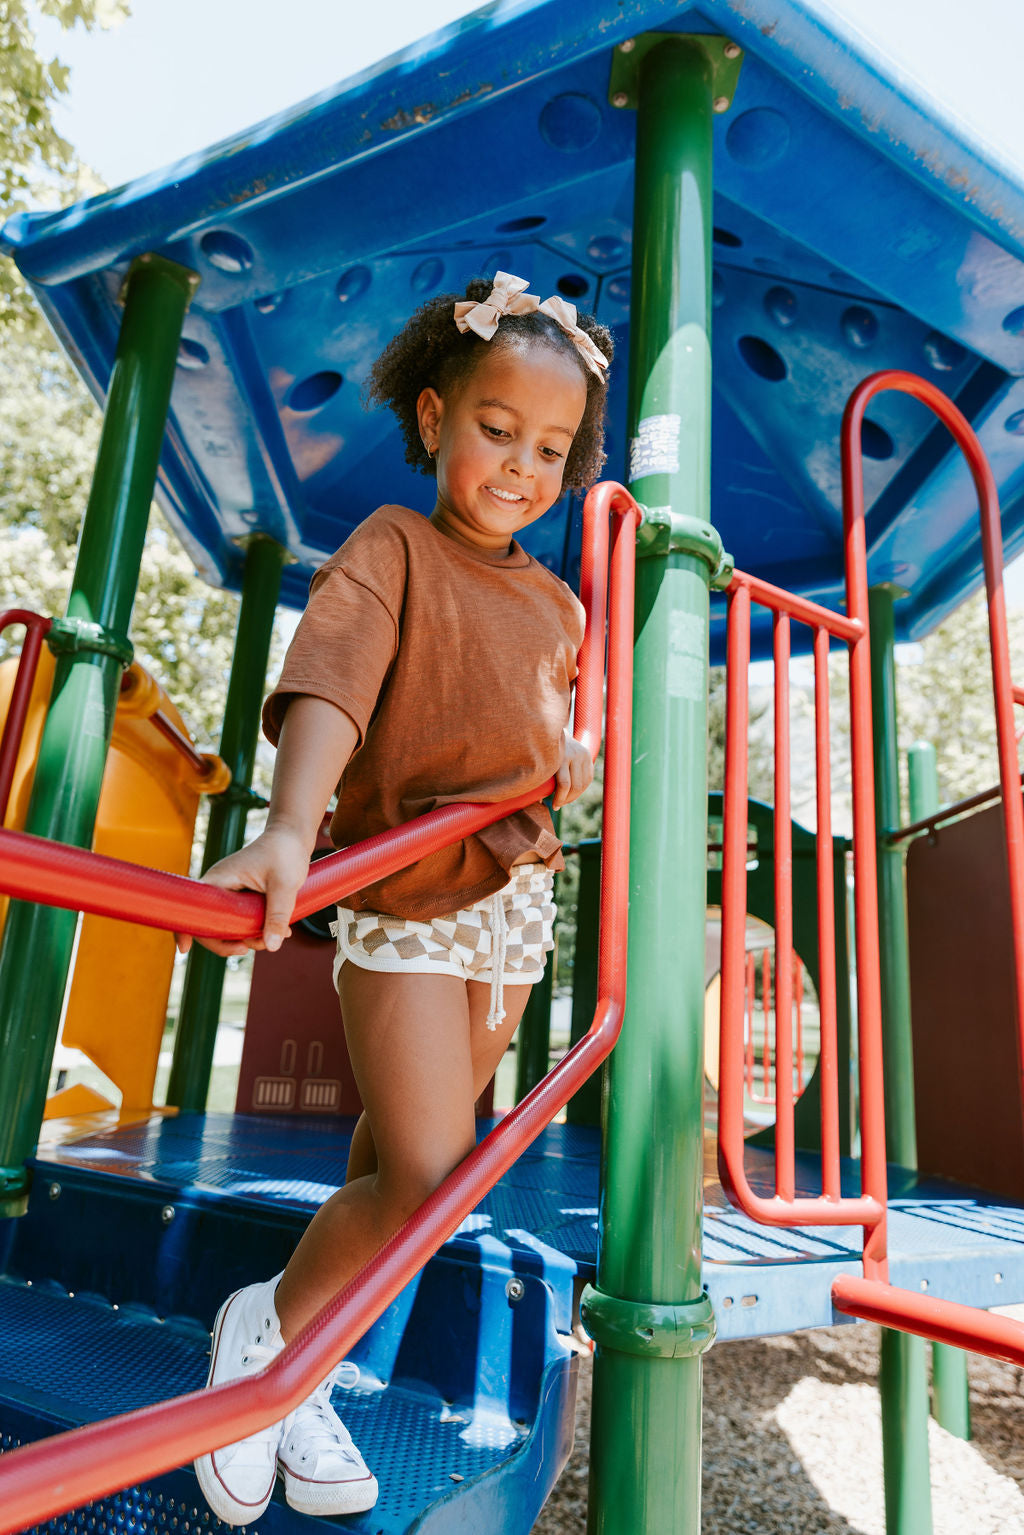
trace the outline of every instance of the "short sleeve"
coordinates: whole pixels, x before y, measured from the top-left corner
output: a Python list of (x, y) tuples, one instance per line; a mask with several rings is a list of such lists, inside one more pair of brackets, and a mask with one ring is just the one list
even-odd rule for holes
[(357, 727), (361, 745), (382, 688), (398, 651), (398, 624), (389, 604), (380, 596), (333, 561), (314, 578), (310, 599), (288, 650), (279, 682), (263, 706), (263, 729), (268, 739), (276, 746), (289, 700), (297, 694), (324, 698), (347, 713)]

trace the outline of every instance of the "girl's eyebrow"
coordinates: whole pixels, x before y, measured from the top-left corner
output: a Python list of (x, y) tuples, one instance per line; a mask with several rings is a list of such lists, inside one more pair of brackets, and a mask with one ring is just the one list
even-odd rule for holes
[[(499, 408), (517, 417), (517, 419), (522, 419), (521, 413), (517, 409), (497, 398), (486, 398), (477, 401), (477, 408)], [(560, 425), (551, 425), (544, 428), (544, 431), (549, 432), (562, 433), (572, 441), (575, 434), (571, 429)]]

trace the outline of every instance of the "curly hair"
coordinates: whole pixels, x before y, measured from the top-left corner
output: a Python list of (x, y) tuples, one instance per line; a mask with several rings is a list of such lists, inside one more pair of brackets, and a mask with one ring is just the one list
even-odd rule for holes
[[(575, 345), (554, 320), (540, 312), (502, 316), (493, 339), (486, 342), (470, 331), (462, 334), (454, 323), (453, 310), (461, 295), (443, 293), (421, 306), (373, 364), (364, 393), (370, 405), (387, 405), (396, 415), (404, 440), (406, 462), (426, 475), (436, 475), (436, 464), (427, 454), (420, 435), (415, 402), (424, 388), (433, 387), (441, 397), (467, 381), (479, 361), (495, 349), (520, 350), (538, 341), (577, 361), (587, 386), (587, 402), (582, 420), (567, 456), (563, 479), (564, 489), (586, 489), (597, 479), (605, 459), (603, 443), (607, 376), (599, 377), (587, 367)], [(578, 314), (577, 323), (611, 362), (614, 346), (610, 332), (591, 316)], [(487, 300), (493, 285), (488, 279), (474, 279), (468, 283), (464, 297), (477, 303)]]

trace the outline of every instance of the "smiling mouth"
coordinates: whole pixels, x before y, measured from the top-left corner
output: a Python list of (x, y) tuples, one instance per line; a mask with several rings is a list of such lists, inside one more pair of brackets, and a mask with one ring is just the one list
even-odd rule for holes
[(526, 499), (518, 493), (508, 492), (492, 486), (486, 486), (485, 489), (500, 500), (501, 500), (513, 505)]

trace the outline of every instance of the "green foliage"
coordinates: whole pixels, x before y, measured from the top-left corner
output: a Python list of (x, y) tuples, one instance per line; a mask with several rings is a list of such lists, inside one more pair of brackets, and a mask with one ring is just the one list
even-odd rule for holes
[[(54, 338), (12, 261), (0, 262), (0, 528), (0, 606), (22, 605), (50, 614), (64, 611), (73, 571), (77, 539), (89, 492), (101, 425), (100, 412)], [(131, 632), (138, 659), (155, 675), (179, 709), (201, 749), (217, 749), (238, 609), (237, 597), (206, 588), (158, 510), (153, 507)], [(28, 205), (67, 202), (102, 188), (53, 127), (52, 106), (67, 87), (67, 73), (60, 61), (39, 58), (32, 28), (32, 14), (55, 17), (62, 26), (111, 26), (129, 14), (125, 0), (39, 0), (34, 9), (21, 0), (0, 0), (0, 220)], [(265, 792), (269, 784), (266, 767), (259, 767), (257, 787)], [(280, 645), (270, 663), (279, 664)]]

